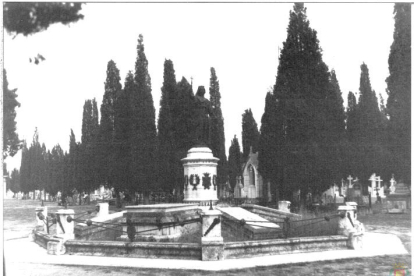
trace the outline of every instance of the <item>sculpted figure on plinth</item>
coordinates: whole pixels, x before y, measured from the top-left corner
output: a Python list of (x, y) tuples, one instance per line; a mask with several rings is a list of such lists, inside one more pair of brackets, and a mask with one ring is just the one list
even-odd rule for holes
[(194, 110), (195, 120), (195, 127), (196, 143), (200, 145), (205, 145), (209, 144), (210, 138), (210, 123), (213, 113), (212, 107), (210, 101), (204, 97), (205, 93), (205, 89), (204, 86), (199, 86), (195, 98), (195, 106)]

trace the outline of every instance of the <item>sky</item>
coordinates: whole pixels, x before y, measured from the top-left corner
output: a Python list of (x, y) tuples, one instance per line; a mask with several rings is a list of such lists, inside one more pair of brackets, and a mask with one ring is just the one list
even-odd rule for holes
[[(184, 77), (190, 82), (192, 77), (194, 91), (201, 85), (205, 86), (207, 99), (211, 67), (215, 68), (219, 82), (224, 123), (227, 155), (231, 141), (236, 134), (241, 145), (241, 122), (244, 111), (250, 108), (259, 127), (264, 110), (266, 94), (275, 83), (278, 63), (278, 50), (286, 39), (289, 20), (289, 12), (293, 7), (293, 3), (112, 3), (88, 3), (81, 8), (84, 19), (66, 26), (58, 24), (53, 25), (45, 31), (26, 37), (19, 35), (14, 37), (4, 32), (4, 62), (10, 89), (17, 88), (18, 100), (21, 104), (16, 117), (18, 135), (30, 145), (36, 126), (39, 134), (39, 140), (50, 150), (57, 144), (68, 151), (70, 130), (74, 131), (77, 141), (80, 141), (83, 107), (86, 100), (96, 98), (99, 108), (102, 101), (107, 64), (112, 59), (120, 71), (122, 87), (129, 70), (134, 71), (137, 54), (136, 47), (139, 34), (143, 34), (155, 108), (158, 115), (165, 58), (173, 61), (177, 81)], [(315, 29), (323, 52), (323, 60), (330, 69), (334, 69), (346, 104), (348, 92), (359, 93), (360, 66), (363, 62), (368, 65), (372, 88), (387, 100), (385, 79), (389, 76), (388, 58), (394, 30), (393, 3), (313, 3), (305, 5), (311, 28)], [(21, 151), (16, 156), (5, 160), (9, 171), (20, 167)], [(47, 59), (37, 65), (28, 61), (39, 53)]]

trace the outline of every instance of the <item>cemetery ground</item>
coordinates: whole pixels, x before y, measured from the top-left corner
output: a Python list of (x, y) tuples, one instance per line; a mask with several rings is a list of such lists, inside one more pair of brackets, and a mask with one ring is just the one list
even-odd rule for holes
[[(365, 224), (366, 230), (370, 232), (393, 234), (399, 237), (409, 253), (408, 255), (389, 255), (366, 258), (359, 258), (328, 261), (300, 263), (261, 267), (255, 267), (247, 269), (219, 271), (220, 272), (188, 270), (142, 269), (122, 267), (108, 267), (103, 263), (101, 267), (91, 266), (78, 266), (18, 263), (8, 262), (7, 252), (5, 252), (6, 271), (8, 275), (57, 275), (61, 276), (70, 275), (96, 276), (101, 275), (238, 275), (358, 275), (390, 275), (396, 265), (403, 265), (411, 271), (411, 214), (384, 214), (379, 212), (379, 207), (374, 205), (373, 214), (361, 215), (357, 218)], [(29, 234), (35, 226), (36, 222), (34, 208), (40, 206), (41, 201), (27, 200), (5, 199), (3, 203), (4, 225), (4, 243), (19, 239), (28, 239)], [(68, 208), (75, 210), (75, 214), (94, 209), (95, 205), (69, 206)], [(57, 206), (57, 202), (46, 202), (49, 214), (64, 207)], [(145, 261), (145, 259), (137, 259), (137, 261)]]

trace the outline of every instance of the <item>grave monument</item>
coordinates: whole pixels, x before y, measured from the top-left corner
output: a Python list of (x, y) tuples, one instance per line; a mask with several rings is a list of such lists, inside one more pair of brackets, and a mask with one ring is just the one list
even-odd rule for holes
[(390, 182), (391, 183), (390, 190), (391, 191), (386, 200), (387, 202), (387, 209), (388, 213), (406, 213), (410, 208), (411, 210), (411, 193), (408, 187), (404, 184), (402, 180), (401, 180), (396, 184), (395, 185), (396, 182), (393, 176)]

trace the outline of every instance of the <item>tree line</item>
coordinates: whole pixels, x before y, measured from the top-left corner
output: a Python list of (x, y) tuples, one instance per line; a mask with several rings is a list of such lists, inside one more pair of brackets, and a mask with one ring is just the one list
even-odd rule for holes
[[(386, 80), (388, 99), (387, 104), (371, 87), (368, 67), (364, 62), (361, 66), (359, 93), (349, 92), (347, 108), (345, 112), (341, 90), (334, 70), (328, 70), (328, 66), (322, 61), (322, 52), (315, 30), (311, 28), (303, 3), (295, 4), (291, 12), (287, 35), (280, 55), (276, 82), (272, 90), (267, 93), (265, 101), (265, 110), (261, 120), (260, 135), (258, 135), (257, 125), (249, 109), (242, 116), (242, 140), (243, 152), (241, 153), (237, 137), (233, 139), (229, 157), (230, 182), (233, 189), (236, 182), (236, 177), (241, 174), (241, 162), (246, 159), (250, 147), (259, 152), (259, 171), (266, 181), (271, 183), (271, 192), (275, 198), (292, 199), (292, 192), (299, 190), (306, 193), (320, 194), (336, 182), (350, 174), (359, 178), (363, 183), (367, 183), (371, 174), (376, 173), (389, 180), (394, 173), (398, 180), (410, 183), (410, 139), (411, 43), (411, 7), (407, 4), (396, 4), (394, 9), (395, 19), (394, 41), (392, 45), (388, 62), (390, 75)], [(364, 185), (365, 193), (368, 185)]]
[[(146, 195), (153, 191), (161, 191), (169, 193), (180, 193), (181, 185), (184, 181), (181, 159), (185, 157), (188, 150), (198, 142), (194, 130), (199, 123), (193, 115), (195, 97), (192, 86), (184, 77), (177, 83), (173, 63), (170, 59), (164, 61), (164, 77), (158, 122), (158, 132), (155, 121), (155, 110), (152, 95), (151, 80), (148, 70), (148, 61), (145, 54), (142, 34), (138, 39), (136, 64), (134, 72), (129, 70), (122, 88), (120, 74), (115, 62), (111, 60), (107, 65), (106, 78), (99, 119), (97, 103), (95, 99), (85, 101), (83, 109), (82, 126), (82, 136), (78, 143), (72, 129), (70, 133), (69, 152), (64, 152), (58, 143), (50, 152), (39, 140), (39, 134), (36, 129), (32, 142), (29, 146), (25, 140), (22, 147), (22, 161), (19, 176), (19, 187), (11, 190), (19, 190), (25, 193), (36, 190), (44, 190), (53, 195), (61, 190), (63, 196), (70, 195), (75, 191), (89, 193), (103, 185), (114, 189), (118, 196), (120, 191), (133, 195), (138, 192)], [(208, 118), (210, 137), (206, 144), (220, 160), (218, 167), (218, 184), (224, 183), (227, 179), (224, 131), (224, 120), (222, 115), (219, 82), (214, 68), (211, 68), (210, 90), (210, 101), (213, 114)]]
[[(218, 168), (218, 183), (223, 186), (228, 180), (233, 190), (250, 151), (259, 152), (259, 170), (264, 179), (271, 183), (271, 192), (275, 198), (291, 199), (293, 191), (300, 190), (306, 192), (321, 193), (334, 183), (350, 174), (359, 178), (364, 183), (374, 171), (387, 180), (394, 174), (399, 179), (410, 183), (410, 152), (411, 30), (411, 8), (409, 4), (399, 3), (394, 6), (395, 21), (394, 40), (390, 50), (389, 63), (390, 76), (386, 79), (388, 99), (386, 103), (371, 87), (368, 65), (362, 62), (358, 94), (349, 90), (346, 111), (341, 90), (334, 70), (329, 70), (323, 59), (316, 30), (311, 28), (303, 3), (295, 4), (290, 14), (287, 36), (280, 54), (276, 82), (265, 98), (265, 108), (259, 129), (251, 110), (247, 109), (242, 116), (242, 142), (241, 147), (236, 136), (232, 139), (227, 162), (225, 146), (224, 121), (222, 114), (220, 88), (215, 69), (211, 68), (209, 92), (213, 115), (209, 119), (210, 140), (206, 143), (220, 160)], [(142, 36), (138, 40), (135, 72), (128, 72), (123, 87), (115, 62), (109, 60), (102, 104), (100, 123), (95, 99), (86, 101), (84, 105), (81, 142), (77, 142), (71, 130), (69, 152), (64, 153), (58, 145), (48, 152), (44, 146), (40, 146), (37, 131), (29, 148), (24, 142), (22, 164), (19, 177), (21, 191), (27, 191), (39, 188), (53, 193), (58, 190), (69, 192), (75, 188), (79, 191), (89, 192), (103, 184), (114, 187), (116, 191), (148, 193), (154, 191), (179, 192), (184, 180), (180, 161), (197, 141), (193, 131), (198, 123), (193, 115), (195, 95), (192, 86), (184, 77), (177, 82), (172, 60), (164, 60), (164, 78), (157, 127), (155, 123), (155, 110), (151, 92), (151, 84)]]

